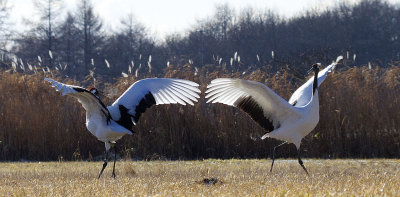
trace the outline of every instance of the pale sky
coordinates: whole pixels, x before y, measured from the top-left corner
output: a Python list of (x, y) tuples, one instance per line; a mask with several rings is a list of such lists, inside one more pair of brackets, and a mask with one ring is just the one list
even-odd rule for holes
[[(313, 9), (322, 10), (334, 6), (344, 0), (92, 0), (95, 11), (103, 20), (105, 29), (117, 29), (121, 19), (131, 13), (133, 13), (136, 19), (150, 29), (151, 33), (161, 38), (165, 35), (177, 32), (178, 33), (183, 32), (193, 26), (197, 20), (206, 18), (214, 13), (214, 9), (217, 4), (227, 3), (238, 12), (244, 8), (250, 7), (264, 10), (269, 9), (282, 16), (289, 17), (295, 16), (309, 9)], [(32, 0), (7, 0), (13, 9), (10, 13), (11, 21), (13, 27), (18, 30), (23, 31), (24, 27), (22, 18), (28, 18), (33, 19), (38, 18), (35, 14), (36, 12), (33, 6)], [(64, 0), (63, 12), (69, 10), (73, 10), (77, 7), (79, 0)], [(400, 0), (389, 0), (389, 2), (399, 4)], [(360, 0), (346, 0), (346, 2), (357, 2)]]

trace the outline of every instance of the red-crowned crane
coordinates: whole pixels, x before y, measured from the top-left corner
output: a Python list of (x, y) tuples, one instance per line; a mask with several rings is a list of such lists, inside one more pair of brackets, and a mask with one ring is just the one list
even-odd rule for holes
[(296, 90), (288, 102), (282, 98), (264, 84), (258, 82), (239, 79), (221, 78), (213, 80), (207, 87), (206, 96), (207, 102), (220, 103), (236, 107), (244, 111), (256, 122), (265, 129), (266, 134), (262, 136), (262, 140), (268, 137), (285, 141), (281, 144), (274, 147), (272, 157), (271, 172), (272, 170), (275, 158), (275, 149), (280, 146), (287, 143), (293, 143), (296, 147), (298, 151), (298, 162), (308, 175), (307, 171), (300, 156), (300, 145), (302, 138), (309, 134), (316, 126), (319, 120), (319, 110), (318, 87), (328, 74), (343, 57), (339, 56), (336, 61), (320, 72), (319, 69), (319, 64), (315, 64), (311, 67), (314, 72), (314, 76), (303, 85)]
[[(64, 84), (48, 78), (44, 80), (51, 82), (53, 87), (58, 91), (62, 91), (62, 95), (72, 96), (78, 100), (86, 111), (86, 125), (88, 130), (99, 140), (105, 143), (106, 150), (104, 163), (98, 177), (99, 179), (108, 163), (108, 152), (112, 146), (115, 152), (114, 143), (126, 134), (132, 135), (133, 131), (132, 128), (138, 121), (141, 115), (150, 107), (154, 105), (167, 104), (177, 104), (186, 105), (186, 103), (193, 105), (199, 97), (200, 90), (198, 88), (198, 84), (188, 80), (164, 78), (155, 78), (139, 80), (132, 85), (110, 106), (106, 107), (104, 103), (100, 100), (98, 90), (94, 88), (88, 90), (84, 88), (76, 86)], [(115, 171), (116, 153), (114, 159), (114, 163), (112, 175), (115, 179)]]

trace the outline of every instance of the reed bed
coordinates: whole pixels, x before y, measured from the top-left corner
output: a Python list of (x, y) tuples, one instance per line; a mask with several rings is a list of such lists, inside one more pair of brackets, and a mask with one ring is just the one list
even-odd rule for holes
[[(358, 158), (385, 157), (400, 157), (400, 151), (400, 70), (398, 66), (387, 68), (377, 68), (371, 69), (367, 67), (355, 68), (330, 73), (320, 88), (320, 121), (315, 130), (304, 139), (301, 146), (304, 157), (337, 158), (354, 157)], [(280, 142), (272, 139), (262, 141), (258, 138), (264, 133), (262, 129), (240, 110), (220, 104), (206, 104), (203, 92), (202, 97), (195, 106), (168, 105), (154, 106), (146, 111), (134, 129), (134, 136), (124, 136), (117, 144), (119, 157), (148, 160), (157, 159), (245, 158), (264, 158), (269, 156), (273, 147)], [(25, 75), (18, 73), (0, 72), (0, 160), (97, 160), (104, 151), (104, 144), (98, 141), (85, 128), (85, 111), (75, 99), (62, 96), (43, 80), (44, 74)], [(189, 65), (178, 67), (172, 65), (163, 71), (162, 75), (144, 75), (140, 77), (172, 77), (192, 80), (200, 84), (203, 91), (211, 80), (220, 77), (232, 77), (255, 80), (266, 84), (287, 100), (293, 91), (307, 80), (300, 78), (285, 70), (270, 74), (264, 67), (243, 73), (229, 71), (222, 67), (214, 66), (206, 66), (198, 70), (196, 74), (193, 67)], [(140, 78), (130, 77), (117, 79), (112, 83), (97, 81), (95, 85), (105, 93), (104, 102), (109, 105), (132, 84)], [(295, 145), (286, 145), (277, 150), (277, 155), (284, 157), (291, 157), (296, 155)], [(90, 87), (94, 85), (90, 78), (81, 83), (72, 79), (59, 77), (56, 74), (52, 77), (65, 83)]]

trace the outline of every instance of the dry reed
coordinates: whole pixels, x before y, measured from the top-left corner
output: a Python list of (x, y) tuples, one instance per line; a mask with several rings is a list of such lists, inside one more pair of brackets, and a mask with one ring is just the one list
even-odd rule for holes
[[(304, 157), (340, 158), (347, 157), (400, 157), (400, 85), (400, 67), (368, 69), (364, 67), (330, 73), (320, 88), (320, 121), (316, 129), (303, 140), (302, 147)], [(141, 159), (165, 158), (176, 159), (221, 158), (261, 158), (269, 156), (272, 147), (279, 142), (271, 139), (263, 141), (259, 140), (264, 131), (244, 113), (237, 109), (219, 104), (205, 104), (204, 95), (195, 106), (168, 105), (152, 107), (145, 112), (134, 129), (135, 135), (125, 137), (117, 143), (120, 156)], [(84, 110), (75, 99), (62, 96), (43, 81), (44, 74), (28, 75), (0, 72), (0, 160), (54, 160), (61, 159), (71, 160), (87, 159), (91, 154), (95, 157), (102, 154), (104, 150), (103, 144), (95, 139), (86, 129), (84, 124), (85, 118)], [(178, 67), (172, 65), (164, 70), (164, 75), (159, 77), (172, 77), (192, 80), (201, 84), (201, 89), (205, 90), (206, 84), (216, 77), (234, 77), (255, 80), (266, 84), (287, 100), (293, 91), (305, 81), (283, 70), (274, 74), (269, 74), (265, 68), (256, 69), (245, 74), (229, 71), (221, 67), (204, 67), (198, 71), (198, 75), (194, 75), (194, 68), (189, 65)], [(101, 88), (110, 98), (103, 98), (108, 105), (139, 78), (132, 77), (122, 78), (111, 84), (101, 83)], [(279, 149), (277, 155), (284, 157), (290, 157), (296, 155), (295, 146), (287, 145)], [(78, 81), (57, 79), (66, 83), (80, 85)], [(89, 79), (81, 85), (87, 87), (91, 85)]]

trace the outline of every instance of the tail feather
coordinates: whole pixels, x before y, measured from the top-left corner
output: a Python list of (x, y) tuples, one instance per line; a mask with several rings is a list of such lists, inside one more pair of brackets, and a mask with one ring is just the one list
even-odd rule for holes
[(265, 134), (260, 138), (263, 140), (270, 137), (269, 133), (267, 133)]

